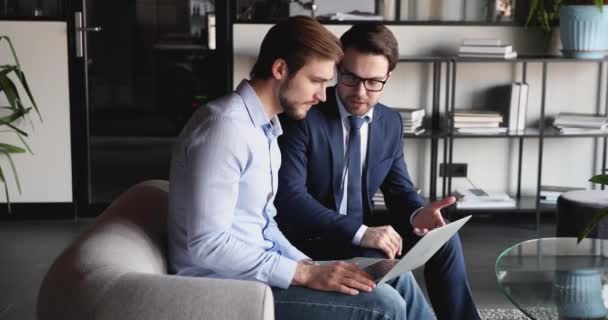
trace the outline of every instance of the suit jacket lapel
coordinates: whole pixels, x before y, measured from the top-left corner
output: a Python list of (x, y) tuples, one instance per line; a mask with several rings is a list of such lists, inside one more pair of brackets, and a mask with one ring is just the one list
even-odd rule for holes
[(334, 200), (337, 210), (341, 198), (339, 193), (340, 193), (342, 179), (342, 175), (344, 167), (344, 145), (343, 130), (335, 94), (335, 88), (328, 88), (326, 94), (327, 100), (323, 105), (319, 106), (325, 116), (326, 124), (326, 132), (331, 151), (332, 171), (332, 183)]
[(364, 170), (365, 174), (363, 183), (367, 191), (365, 194), (364, 203), (370, 202), (369, 196), (370, 190), (367, 181), (369, 181), (370, 173), (370, 168), (373, 168), (376, 163), (382, 159), (378, 159), (382, 153), (382, 142), (381, 142), (383, 133), (382, 129), (383, 127), (381, 123), (384, 121), (383, 116), (381, 109), (375, 109), (374, 111), (373, 120), (370, 124), (369, 128), (368, 141), (367, 154), (366, 159), (366, 164)]

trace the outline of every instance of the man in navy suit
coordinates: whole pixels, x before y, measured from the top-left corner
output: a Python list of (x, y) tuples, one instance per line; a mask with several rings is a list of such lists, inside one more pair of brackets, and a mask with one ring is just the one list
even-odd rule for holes
[[(453, 196), (426, 205), (410, 179), (404, 159), (401, 116), (379, 102), (383, 89), (398, 61), (398, 43), (391, 31), (380, 23), (369, 22), (353, 26), (340, 38), (345, 55), (338, 67), (338, 84), (327, 90), (326, 101), (314, 106), (303, 120), (282, 119), (284, 134), (279, 140), (282, 156), (282, 164), (279, 174), (279, 188), (275, 202), (278, 211), (277, 222), (293, 244), (314, 259), (331, 260), (362, 256), (394, 258), (400, 256), (428, 231), (445, 224), (440, 209), (455, 203)], [(468, 281), (459, 236), (455, 235), (425, 265), (425, 279), (431, 303), (439, 319), (479, 319)], [(371, 198), (379, 188), (383, 193), (389, 213), (380, 214), (372, 212)]]

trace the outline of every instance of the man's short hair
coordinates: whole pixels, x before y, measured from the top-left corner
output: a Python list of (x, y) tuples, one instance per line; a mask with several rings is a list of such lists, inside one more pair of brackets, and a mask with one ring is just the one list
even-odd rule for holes
[(332, 60), (337, 63), (342, 59), (343, 55), (340, 42), (337, 37), (317, 21), (309, 17), (301, 16), (294, 16), (278, 23), (271, 28), (263, 39), (258, 57), (254, 66), (250, 74), (251, 78), (269, 78), (272, 74), (272, 66), (277, 59), (281, 59), (285, 60), (290, 74), (294, 74), (305, 65), (308, 60), (312, 58), (319, 58)]
[(398, 43), (392, 32), (385, 26), (381, 23), (377, 22), (366, 22), (364, 23), (356, 24), (343, 34), (340, 39), (344, 51), (350, 48), (366, 53), (376, 54), (385, 56), (388, 60), (389, 64), (389, 71), (392, 71), (395, 67), (399, 58)]

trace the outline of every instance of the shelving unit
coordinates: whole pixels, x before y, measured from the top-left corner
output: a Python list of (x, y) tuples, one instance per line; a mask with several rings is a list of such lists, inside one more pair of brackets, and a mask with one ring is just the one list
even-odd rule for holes
[[(424, 57), (419, 56), (401, 58), (399, 63), (432, 63), (432, 102), (430, 120), (430, 126), (425, 127), (425, 132), (419, 135), (409, 134), (404, 134), (403, 139), (431, 139), (431, 147), (429, 197), (425, 200), (432, 201), (437, 200), (438, 196), (436, 190), (438, 178), (439, 156), (439, 141), (443, 140), (443, 155), (442, 164), (452, 164), (454, 157), (454, 141), (458, 139), (516, 139), (518, 143), (517, 184), (517, 191), (513, 196), (516, 201), (516, 207), (510, 208), (454, 209), (458, 215), (471, 214), (497, 214), (515, 212), (534, 213), (536, 220), (535, 229), (539, 230), (541, 214), (555, 212), (556, 204), (541, 203), (540, 194), (542, 178), (543, 148), (545, 139), (576, 138), (593, 138), (602, 140), (602, 158), (601, 165), (602, 169), (606, 169), (608, 145), (608, 131), (603, 133), (563, 134), (553, 127), (546, 125), (547, 70), (550, 64), (559, 63), (597, 63), (599, 70), (599, 78), (597, 82), (596, 114), (608, 115), (608, 86), (606, 90), (606, 104), (602, 109), (600, 97), (602, 86), (608, 84), (608, 74), (605, 67), (608, 58), (599, 60), (578, 60), (559, 57), (539, 56), (522, 56), (516, 59), (461, 58), (455, 57)], [(510, 132), (494, 134), (479, 134), (459, 133), (454, 129), (453, 116), (456, 107), (457, 73), (457, 66), (464, 63), (501, 63), (520, 64), (522, 69), (520, 82), (527, 82), (528, 74), (528, 63), (540, 63), (542, 67), (541, 99), (539, 123), (538, 128), (528, 128), (522, 132)], [(533, 140), (538, 139), (538, 150), (536, 185), (536, 196), (524, 196), (521, 191), (522, 179), (523, 149), (525, 140)], [(442, 188), (441, 197), (446, 197), (452, 193), (452, 177), (448, 175), (442, 178)], [(444, 97), (441, 97), (442, 81), (446, 89)], [(441, 111), (441, 100), (445, 98), (443, 113)], [(386, 208), (377, 208), (381, 210)]]
[[(431, 162), (430, 171), (429, 198), (432, 202), (437, 199), (436, 191), (438, 160), (438, 147), (440, 139), (445, 139), (448, 133), (441, 128), (440, 118), (441, 120), (440, 111), (441, 87), (442, 73), (445, 67), (446, 73), (449, 69), (450, 61), (449, 57), (440, 57), (428, 56), (424, 57), (418, 56), (404, 57), (399, 60), (399, 63), (427, 63), (432, 65), (432, 94), (431, 119), (430, 128), (425, 128), (425, 132), (418, 135), (410, 134), (403, 134), (404, 139), (430, 139), (431, 145)], [(450, 85), (447, 80), (445, 86)], [(450, 77), (446, 76), (446, 80)]]
[[(518, 150), (517, 188), (515, 199), (517, 204), (515, 208), (503, 209), (456, 209), (458, 213), (474, 214), (481, 212), (487, 213), (520, 211), (535, 212), (536, 218), (536, 230), (539, 230), (541, 213), (555, 211), (555, 205), (540, 203), (540, 196), (542, 176), (544, 138), (590, 138), (603, 139), (602, 169), (606, 170), (606, 160), (608, 133), (563, 134), (554, 128), (546, 126), (547, 71), (550, 64), (567, 62), (572, 63), (597, 63), (599, 70), (599, 78), (597, 82), (596, 115), (608, 114), (608, 91), (607, 89), (606, 105), (602, 110), (600, 97), (602, 83), (605, 76), (604, 63), (608, 60), (579, 60), (556, 57), (524, 56), (513, 60), (496, 59), (452, 58), (448, 72), (450, 80), (448, 91), (449, 101), (446, 105), (444, 124), (447, 129), (447, 141), (445, 145), (443, 162), (449, 164), (453, 163), (454, 151), (454, 143), (455, 139), (477, 138), (500, 139), (518, 139)], [(457, 66), (464, 63), (514, 63), (522, 65), (522, 75), (521, 82), (527, 83), (528, 63), (542, 63), (541, 101), (539, 123), (538, 128), (527, 129), (522, 133), (482, 134), (463, 134), (455, 132), (453, 118), (456, 103), (455, 95), (457, 88)], [(538, 139), (538, 154), (536, 190), (536, 197), (527, 197), (521, 195), (523, 145), (526, 139)], [(444, 196), (451, 194), (452, 190), (452, 177), (450, 176), (444, 180), (443, 191)], [(437, 178), (431, 175), (431, 179)]]

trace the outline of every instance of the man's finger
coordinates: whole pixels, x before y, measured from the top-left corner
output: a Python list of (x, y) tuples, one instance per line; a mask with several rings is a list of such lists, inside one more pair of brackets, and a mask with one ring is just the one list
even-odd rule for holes
[(390, 241), (386, 240), (385, 240), (381, 242), (380, 245), (381, 248), (389, 259), (393, 259), (394, 258), (393, 249), (392, 249)]
[(424, 228), (423, 229), (417, 228), (415, 228), (414, 231), (415, 234), (421, 237), (425, 235), (427, 232), (428, 234), (428, 229)]
[(375, 283), (373, 281), (372, 277), (366, 272), (356, 265), (348, 263), (343, 266), (345, 270), (344, 273), (346, 277), (354, 278), (361, 282), (365, 283), (370, 286), (375, 287)]
[(370, 292), (374, 289), (368, 284), (359, 280), (358, 278), (346, 278), (342, 280), (342, 284), (345, 285), (350, 288), (361, 291)]
[(394, 252), (396, 254), (398, 254), (402, 241), (400, 236), (395, 232), (390, 238), (390, 240), (393, 246)]
[(446, 225), (445, 221), (442, 216), (440, 211), (436, 211), (435, 214), (435, 218), (436, 222), (435, 227), (440, 227)]
[(342, 285), (338, 285), (334, 287), (330, 287), (330, 289), (332, 289), (335, 291), (346, 294), (351, 295), (357, 295), (359, 292), (357, 290), (349, 288), (348, 286)]
[(456, 198), (452, 196), (450, 196), (445, 198), (428, 204), (427, 207), (433, 211), (437, 211), (441, 209), (449, 206), (455, 203), (456, 202)]

